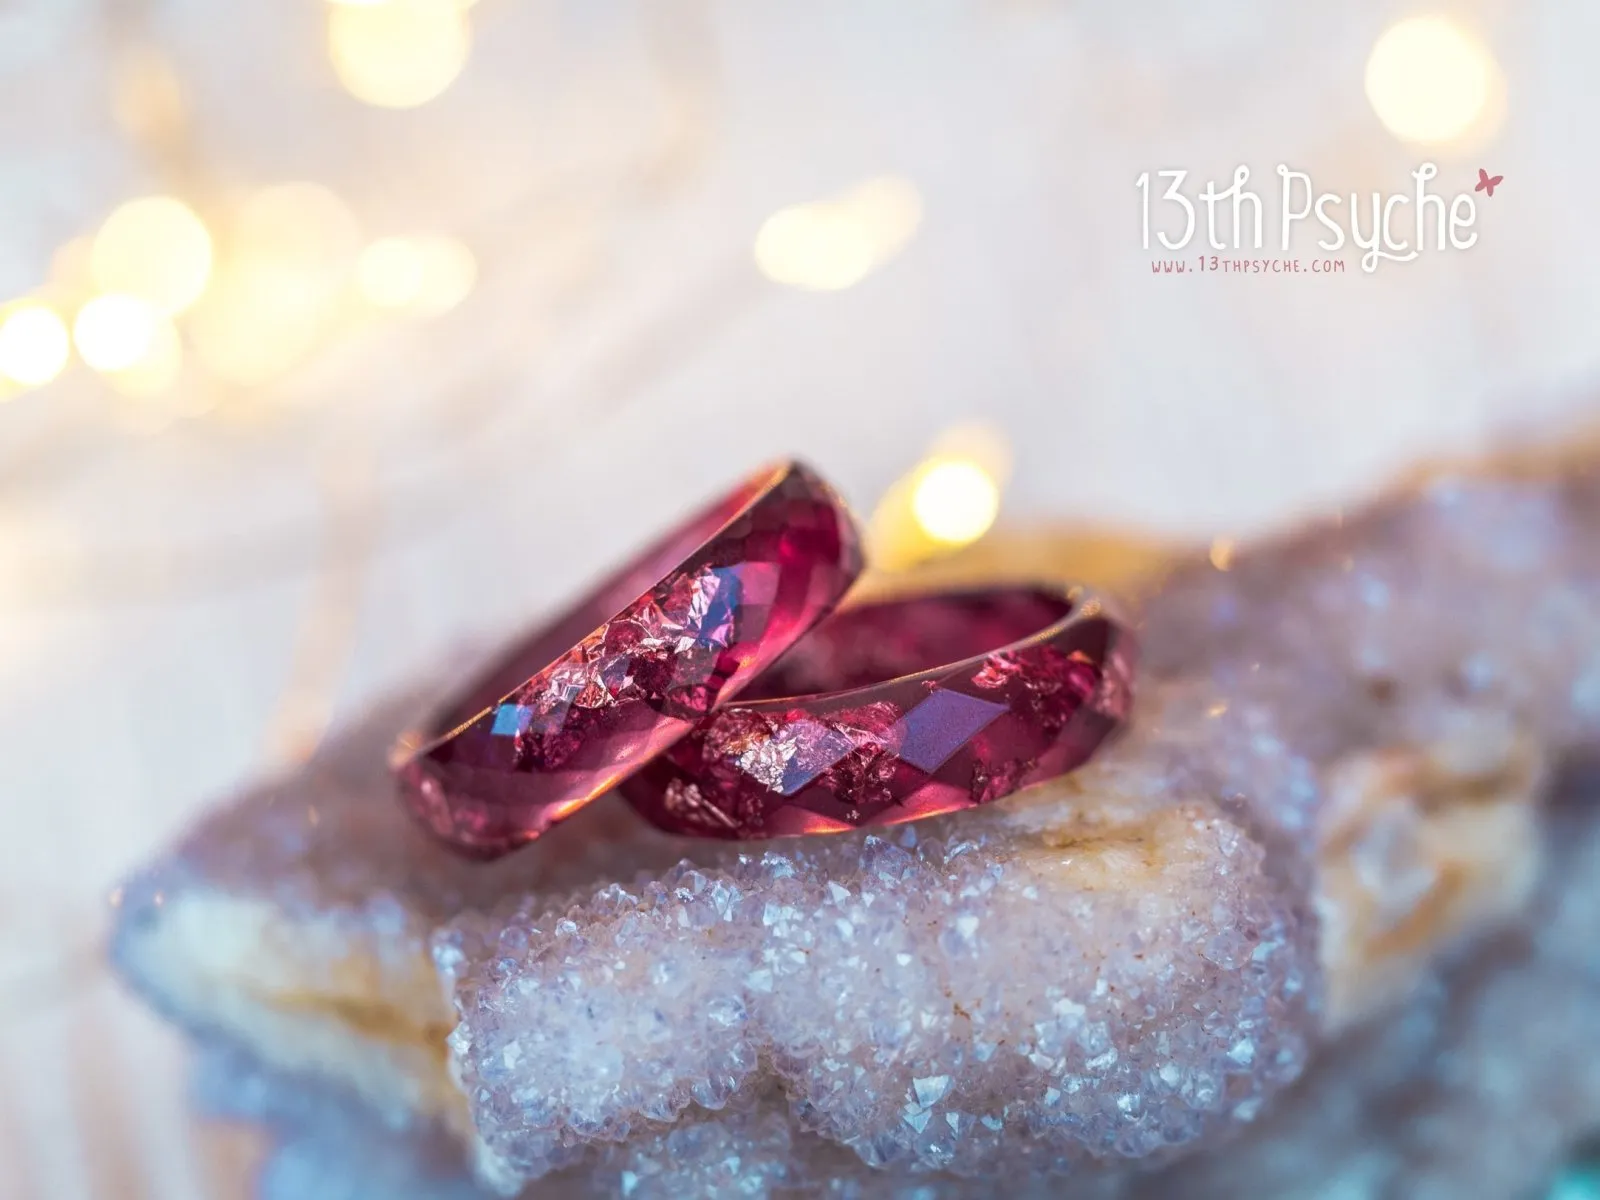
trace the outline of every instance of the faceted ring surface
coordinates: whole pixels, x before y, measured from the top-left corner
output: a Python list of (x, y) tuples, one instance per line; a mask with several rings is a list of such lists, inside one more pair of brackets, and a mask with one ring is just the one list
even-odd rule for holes
[(667, 831), (702, 837), (742, 839), (821, 833), (905, 822), (982, 804), (1080, 766), (1128, 718), (1136, 651), (1132, 636), (1101, 599), (1081, 589), (1024, 587), (915, 596), (842, 610), (816, 628), (736, 703), (720, 708), (622, 787), (638, 813)]
[(518, 642), (419, 732), (400, 739), (393, 758), (401, 799), (426, 827), (458, 851), (482, 858), (498, 857), (533, 839), (649, 762), (690, 731), (719, 702), (735, 695), (831, 611), (861, 571), (859, 539), (849, 512), (833, 489), (807, 468), (792, 462), (765, 469), (659, 540), (548, 625)]

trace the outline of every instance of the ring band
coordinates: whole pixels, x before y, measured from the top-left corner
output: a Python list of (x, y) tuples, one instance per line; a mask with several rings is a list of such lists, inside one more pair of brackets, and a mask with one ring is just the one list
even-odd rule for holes
[(438, 711), (420, 734), (401, 739), (393, 760), (402, 799), (423, 824), (451, 846), (476, 857), (498, 857), (528, 842), (634, 772), (690, 731), (714, 706), (739, 692), (834, 608), (862, 569), (854, 523), (838, 494), (808, 468), (792, 462), (765, 469), (677, 528), (590, 592), (554, 622), (518, 642), (456, 700)]
[(1131, 705), (1134, 639), (1100, 599), (1080, 589), (1007, 588), (903, 598), (840, 611), (813, 631), (740, 702), (720, 708), (623, 786), (637, 812), (667, 831), (702, 837), (741, 839), (811, 834), (906, 822), (981, 804), (1080, 766), (1126, 719)]

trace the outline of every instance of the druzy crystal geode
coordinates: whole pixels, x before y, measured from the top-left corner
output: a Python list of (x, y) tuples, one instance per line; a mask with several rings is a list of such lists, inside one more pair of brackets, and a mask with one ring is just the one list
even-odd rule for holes
[(264, 1187), (281, 1196), (651, 1195), (1073, 1196), (1518, 1195), (1600, 1122), (1600, 961), (1590, 935), (1600, 914), (1598, 788), (1572, 766), (1600, 741), (1600, 459), (1585, 455), (1435, 477), (1370, 509), (1237, 554), (1223, 571), (1203, 559), (1178, 564), (1144, 602), (1142, 686), (1129, 735), (1076, 774), (967, 812), (890, 830), (759, 844), (678, 841), (647, 828), (609, 797), (527, 851), (488, 866), (456, 862), (412, 831), (390, 801), (381, 750), (399, 719), (380, 713), (302, 770), (227, 807), (125, 892), (115, 948), (124, 972), (154, 1003), (252, 1063), (221, 1076), (270, 1080), (233, 1104), (289, 1131)]

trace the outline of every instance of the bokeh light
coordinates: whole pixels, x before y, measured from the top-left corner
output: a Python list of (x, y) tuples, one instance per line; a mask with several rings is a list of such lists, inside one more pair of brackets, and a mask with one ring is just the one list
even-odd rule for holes
[(918, 463), (886, 490), (867, 522), (868, 557), (878, 571), (902, 571), (948, 555), (981, 539), (994, 524), (1001, 506), (1002, 491), (1011, 469), (1010, 444), (999, 430), (986, 424), (963, 424), (946, 429), (931, 445)]
[(128, 201), (113, 212), (95, 237), (91, 253), (91, 268), (94, 281), (102, 291), (141, 297), (169, 316), (187, 309), (202, 294), (211, 272), (213, 259), (212, 240), (201, 218), (188, 206), (174, 197), (154, 196)]
[(471, 250), (455, 239), (434, 235), (410, 237), (389, 237), (376, 240), (363, 251), (357, 267), (357, 285), (364, 299), (375, 307), (405, 310), (427, 314), (441, 313), (460, 303), (475, 285), (477, 266)]
[(346, 203), (333, 190), (314, 182), (296, 181), (265, 187), (247, 198), (240, 206), (230, 224), (230, 260), (253, 270), (272, 270), (294, 279), (306, 290), (306, 302), (321, 304), (334, 300), (345, 287), (361, 243), (360, 225)]
[(322, 293), (296, 272), (254, 257), (232, 265), (220, 272), (206, 296), (189, 317), (187, 327), (195, 355), (210, 373), (226, 382), (256, 387), (282, 376), (313, 352), (326, 330), (328, 307), (314, 300)]
[(49, 306), (33, 302), (23, 302), (0, 316), (0, 374), (14, 383), (30, 387), (43, 385), (56, 377), (66, 365), (70, 355), (70, 342), (66, 324)]
[(362, 296), (376, 307), (402, 308), (410, 304), (421, 291), (423, 264), (410, 238), (389, 237), (376, 240), (363, 252), (359, 261), (357, 279)]
[(1390, 27), (1377, 41), (1366, 64), (1365, 94), (1382, 124), (1400, 140), (1421, 145), (1438, 146), (1458, 141), (1480, 124), (1488, 113), (1500, 80), (1499, 67), (1488, 48), (1469, 32), (1447, 17), (1433, 15), (1408, 18)]
[(79, 301), (96, 292), (92, 263), (94, 238), (89, 235), (82, 235), (62, 243), (52, 255), (48, 269), (49, 289), (53, 296), (69, 297), (74, 301)]
[(84, 361), (98, 371), (112, 372), (133, 367), (150, 352), (157, 338), (164, 315), (144, 297), (124, 294), (109, 294), (93, 298), (79, 310), (73, 325), (73, 341)]
[(246, 197), (226, 224), (226, 251), (211, 287), (189, 316), (187, 327), (194, 356), (212, 376), (227, 382), (252, 387), (272, 382), (309, 357), (338, 323), (361, 240), (359, 223), (341, 196), (324, 186), (310, 181), (290, 181), (263, 188)]
[(921, 219), (921, 200), (913, 184), (896, 177), (881, 177), (869, 181), (835, 198), (792, 206), (776, 212), (764, 222), (755, 239), (753, 253), (758, 270), (772, 281), (807, 290), (839, 290), (853, 286), (899, 253), (914, 235)]
[(117, 391), (132, 397), (152, 397), (168, 392), (176, 382), (182, 368), (182, 343), (174, 323), (166, 317), (158, 317), (148, 344), (139, 358), (125, 367), (107, 372), (106, 378)]
[(477, 280), (477, 262), (470, 249), (456, 239), (439, 236), (430, 236), (419, 240), (424, 270), (422, 286), (413, 308), (424, 314), (442, 313), (456, 306), (470, 293)]
[(970, 422), (952, 426), (944, 430), (932, 443), (926, 456), (927, 461), (936, 461), (947, 458), (958, 459), (976, 464), (998, 485), (1009, 479), (1012, 467), (1012, 457), (1010, 443), (1002, 430), (995, 426), (981, 422)]
[(411, 108), (425, 103), (444, 92), (463, 70), (471, 49), (470, 21), (462, 6), (453, 0), (389, 0), (380, 4), (332, 4), (328, 11), (328, 48), (331, 62), (341, 84), (356, 98), (378, 107)]
[(950, 546), (962, 546), (977, 540), (992, 526), (1000, 508), (1000, 491), (994, 479), (977, 463), (963, 458), (933, 462), (924, 467), (912, 492), (912, 510), (921, 529), (934, 540)]

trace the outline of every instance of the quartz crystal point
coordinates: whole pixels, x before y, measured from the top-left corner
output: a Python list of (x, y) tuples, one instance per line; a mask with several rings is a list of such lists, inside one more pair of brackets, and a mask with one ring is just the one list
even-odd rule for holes
[[(1600, 1040), (1579, 1013), (1600, 1007), (1600, 976), (1582, 931), (1594, 928), (1593, 873), (1542, 871), (1545, 816), (1537, 803), (1556, 764), (1600, 740), (1600, 474), (1591, 455), (1437, 478), (1355, 515), (1237, 555), (1225, 572), (1202, 560), (1175, 568), (1144, 607), (1142, 687), (1130, 734), (1076, 774), (983, 808), (890, 831), (751, 845), (674, 842), (602, 801), (548, 840), (491, 867), (456, 863), (414, 834), (393, 804), (380, 749), (398, 722), (386, 713), (327, 749), (308, 769), (221, 812), (124, 894), (115, 951), (125, 973), (160, 1007), (278, 1071), (334, 1088), (389, 1120), (449, 1129), (484, 1190), (636, 1191), (664, 1170), (732, 1168), (738, 1195), (828, 1186), (836, 1195), (962, 1195), (1003, 1182), (1018, 1193), (1114, 1195), (1192, 1170), (1193, 1195), (1227, 1194), (1233, 1157), (1267, 1171), (1274, 1129), (1304, 1140), (1322, 1075), (1373, 1076), (1361, 1094), (1384, 1095), (1399, 1051), (1360, 1048), (1444, 1012), (1412, 1062), (1434, 1061), (1443, 1045), (1481, 1045), (1497, 1090), (1441, 1098), (1433, 1151), (1447, 1169), (1445, 1122), (1493, 1120), (1506, 1106), (1507, 1055), (1534, 1080), (1549, 1039), (1503, 1022), (1546, 990), (1582, 1044), (1550, 1079), (1568, 1113), (1595, 1092), (1586, 1067)], [(281, 1175), (333, 1152), (316, 1138), (295, 1142), (274, 1165)], [(1530, 1154), (1549, 1157), (1582, 1130), (1551, 1120)], [(1350, 1100), (1351, 1138), (1371, 1136), (1380, 1111)], [(1317, 1047), (1346, 1039), (1330, 1065), (1293, 1087)], [(1311, 1194), (1285, 1169), (1281, 1194)]]

